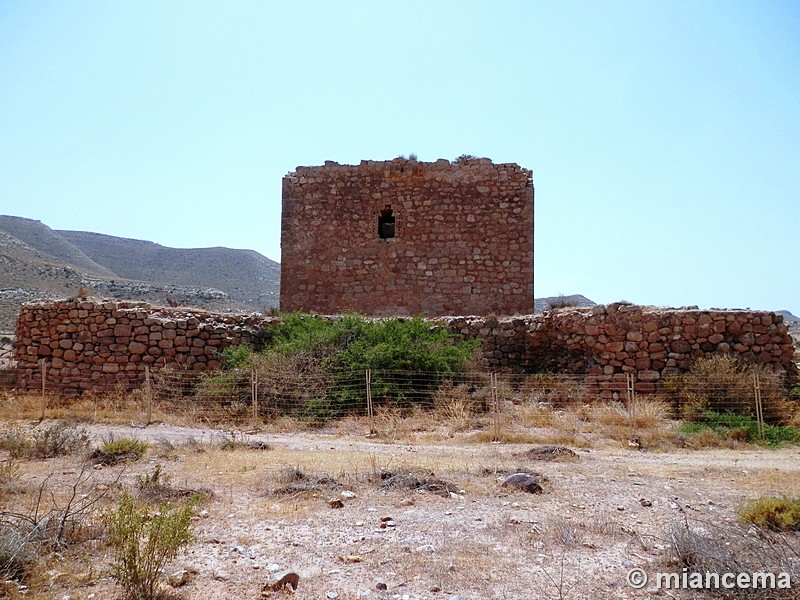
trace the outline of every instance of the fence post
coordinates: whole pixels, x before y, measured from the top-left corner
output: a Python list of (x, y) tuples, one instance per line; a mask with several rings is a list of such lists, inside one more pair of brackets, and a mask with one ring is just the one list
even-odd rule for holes
[(634, 441), (636, 437), (636, 407), (635, 396), (634, 377), (633, 373), (628, 372), (626, 375), (626, 385), (627, 389), (626, 392), (628, 409), (631, 429), (631, 436), (630, 434), (631, 441)]
[(251, 386), (252, 408), (252, 418), (254, 425), (258, 422), (258, 371), (254, 366), (251, 371)]
[(754, 391), (755, 405), (757, 424), (758, 435), (760, 439), (764, 439), (764, 423), (763, 408), (759, 373), (755, 370), (754, 375)]
[(373, 435), (376, 433), (374, 425), (374, 414), (371, 390), (371, 372), (368, 368), (365, 373), (366, 394), (368, 418), (369, 422), (369, 435)]
[(40, 367), (42, 379), (41, 384), (41, 408), (40, 421), (44, 421), (46, 414), (46, 362), (44, 358), (41, 358), (39, 362), (40, 363)]
[(145, 390), (146, 412), (146, 416), (145, 425), (149, 425), (152, 421), (152, 390), (151, 385), (150, 370), (149, 365), (145, 365)]
[(494, 412), (494, 423), (493, 442), (501, 442), (500, 429), (500, 411), (499, 398), (497, 386), (497, 377), (496, 373), (490, 373), (490, 382), (492, 397)]

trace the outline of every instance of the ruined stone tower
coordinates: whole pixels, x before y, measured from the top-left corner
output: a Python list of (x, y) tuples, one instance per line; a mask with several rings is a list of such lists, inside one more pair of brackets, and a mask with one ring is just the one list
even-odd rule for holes
[(533, 313), (533, 193), (532, 172), (515, 164), (494, 164), (487, 159), (440, 160), (430, 163), (400, 158), (389, 161), (362, 161), (358, 167), (329, 162), (320, 167), (300, 167), (283, 178), (282, 212), (281, 309), (333, 314), (353, 311), (368, 315), (504, 315)]

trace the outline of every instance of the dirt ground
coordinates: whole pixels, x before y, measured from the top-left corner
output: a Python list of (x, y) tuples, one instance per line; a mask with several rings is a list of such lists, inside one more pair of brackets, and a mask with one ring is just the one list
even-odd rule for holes
[[(578, 459), (564, 462), (534, 460), (524, 454), (531, 444), (468, 443), (458, 437), (439, 443), (406, 445), (353, 436), (349, 438), (318, 433), (235, 435), (215, 430), (159, 425), (145, 428), (87, 425), (94, 439), (130, 436), (154, 442), (143, 460), (123, 466), (92, 469), (90, 486), (111, 485), (117, 478), (135, 490), (137, 477), (160, 464), (175, 486), (212, 488), (215, 497), (203, 503), (193, 525), (195, 540), (167, 567), (167, 575), (186, 568), (189, 582), (170, 591), (176, 598), (210, 600), (259, 599), (263, 585), (289, 570), (301, 576), (295, 598), (446, 599), (609, 599), (690, 598), (675, 590), (632, 589), (625, 575), (636, 566), (651, 574), (662, 569), (668, 553), (670, 525), (687, 520), (692, 527), (735, 520), (736, 506), (761, 495), (800, 495), (800, 448), (651, 452), (615, 445), (575, 450)], [(42, 598), (107, 600), (120, 593), (107, 572), (111, 554), (100, 539), (69, 549), (49, 563), (41, 578)], [(81, 468), (75, 456), (23, 463), (25, 485), (35, 487), (47, 476), (68, 486)], [(388, 484), (390, 474), (413, 474), (420, 480), (433, 476), (450, 485), (441, 493)], [(536, 495), (500, 485), (508, 475), (521, 470), (533, 473), (545, 491)], [(304, 473), (309, 490), (276, 495), (292, 474)], [(241, 443), (258, 440), (268, 442), (270, 449), (246, 449)], [(240, 442), (234, 449), (222, 450), (218, 442), (227, 439)], [(331, 499), (341, 499), (342, 508), (332, 508)]]

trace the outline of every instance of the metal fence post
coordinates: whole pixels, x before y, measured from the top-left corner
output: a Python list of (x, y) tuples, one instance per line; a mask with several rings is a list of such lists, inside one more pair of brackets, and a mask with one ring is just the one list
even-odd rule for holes
[(760, 439), (764, 439), (764, 424), (763, 407), (759, 373), (754, 370), (754, 394), (757, 425), (758, 435)]
[(258, 371), (254, 366), (251, 370), (251, 387), (252, 409), (252, 421), (257, 424), (259, 411), (258, 410)]
[(369, 424), (369, 434), (373, 435), (376, 433), (374, 425), (374, 414), (371, 390), (371, 372), (368, 368), (365, 373), (366, 396), (367, 404), (367, 409)]
[(151, 385), (150, 370), (149, 365), (145, 365), (145, 390), (146, 412), (146, 417), (145, 424), (148, 425), (152, 422), (152, 390)]
[(41, 384), (41, 408), (40, 421), (44, 421), (46, 414), (46, 362), (44, 358), (39, 360), (42, 379)]
[(626, 373), (626, 392), (631, 431), (631, 440), (636, 439), (636, 405), (634, 381), (634, 374), (629, 372), (630, 373)]
[(490, 373), (490, 382), (493, 406), (494, 410), (494, 423), (493, 442), (501, 442), (500, 427), (500, 413), (499, 396), (497, 386), (497, 377), (496, 373)]

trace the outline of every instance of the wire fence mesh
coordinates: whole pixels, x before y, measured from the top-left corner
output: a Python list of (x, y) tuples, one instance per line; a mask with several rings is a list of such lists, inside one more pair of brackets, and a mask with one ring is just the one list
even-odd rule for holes
[(546, 415), (572, 407), (603, 403), (613, 405), (633, 429), (644, 420), (649, 404), (657, 403), (662, 414), (669, 418), (695, 420), (706, 412), (733, 413), (755, 419), (761, 432), (765, 424), (784, 422), (796, 404), (789, 400), (783, 377), (752, 371), (720, 373), (687, 373), (673, 376), (653, 387), (653, 392), (641, 393), (633, 373), (597, 376), (546, 373), (528, 374), (477, 372), (451, 373), (379, 370), (330, 372), (316, 368), (279, 367), (238, 369), (199, 373), (165, 368), (146, 375), (145, 383), (132, 389), (126, 385), (100, 386), (77, 397), (66, 394), (43, 376), (41, 394), (26, 394), (26, 400), (42, 418), (62, 415), (68, 408), (90, 414), (147, 423), (168, 418), (196, 424), (256, 426), (287, 418), (308, 424), (320, 425), (348, 417), (364, 418), (364, 427), (375, 434), (377, 417), (391, 411), (401, 417), (415, 411), (425, 411), (440, 421), (469, 423), (488, 432), (490, 439), (500, 439), (503, 431), (524, 423), (547, 423)]

